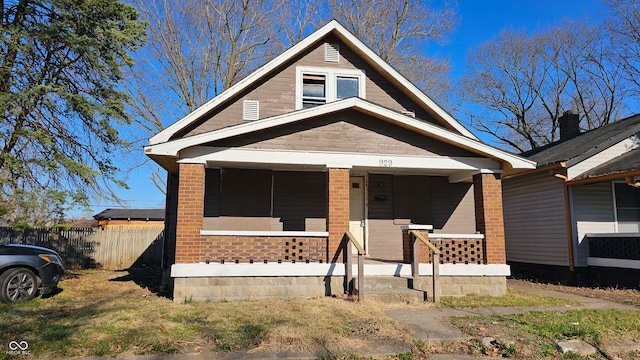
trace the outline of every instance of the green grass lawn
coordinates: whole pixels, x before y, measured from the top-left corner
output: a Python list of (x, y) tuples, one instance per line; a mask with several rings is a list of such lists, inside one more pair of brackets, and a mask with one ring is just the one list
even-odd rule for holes
[(469, 295), (462, 297), (444, 297), (440, 300), (442, 306), (458, 308), (502, 307), (536, 307), (541, 306), (545, 307), (560, 306), (576, 306), (581, 304), (573, 301), (544, 296), (508, 289), (506, 296), (500, 297), (473, 295)]
[[(640, 338), (640, 311), (632, 310), (586, 310), (556, 311), (535, 311), (522, 314), (495, 316), (471, 316), (452, 318), (451, 322), (462, 330), (478, 339), (489, 336), (499, 339), (505, 344), (511, 344), (512, 355), (516, 357), (554, 359), (562, 357), (557, 348), (557, 342), (573, 339), (583, 340), (599, 349), (601, 353), (593, 356), (594, 359), (607, 358), (608, 354), (608, 345), (621, 342), (634, 342)], [(631, 353), (615, 354), (626, 359), (635, 359), (640, 357), (640, 353)], [(563, 357), (582, 359), (582, 357), (572, 354)]]

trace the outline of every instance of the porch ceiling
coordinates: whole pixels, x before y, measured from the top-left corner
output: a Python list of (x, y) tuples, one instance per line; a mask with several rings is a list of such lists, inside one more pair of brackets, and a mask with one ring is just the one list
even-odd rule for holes
[(412, 156), (408, 155), (375, 154), (353, 153), (323, 152), (306, 152), (279, 150), (255, 149), (220, 148), (201, 146), (197, 146), (182, 152), (178, 163), (201, 163), (211, 168), (250, 168), (299, 171), (324, 171), (328, 168), (349, 168), (353, 174), (364, 173), (407, 174), (419, 175), (448, 176), (451, 182), (459, 182), (468, 180), (476, 173), (497, 173), (502, 172), (499, 161), (481, 157)]

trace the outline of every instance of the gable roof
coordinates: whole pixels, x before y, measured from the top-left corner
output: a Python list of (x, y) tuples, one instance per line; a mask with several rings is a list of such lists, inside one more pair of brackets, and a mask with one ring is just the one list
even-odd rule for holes
[(535, 169), (535, 163), (531, 161), (485, 144), (478, 140), (464, 136), (450, 130), (406, 115), (360, 98), (349, 98), (322, 105), (255, 121), (216, 130), (205, 133), (145, 147), (145, 154), (152, 157), (156, 156), (165, 157), (178, 157), (180, 152), (185, 149), (236, 136), (294, 123), (315, 117), (347, 110), (355, 110), (435, 139), (508, 164), (511, 169)]
[(155, 209), (106, 209), (99, 213), (93, 216), (96, 220), (131, 219), (158, 220), (164, 220), (165, 214), (165, 208), (157, 208)]
[(230, 100), (236, 95), (254, 84), (277, 69), (288, 61), (306, 50), (328, 35), (333, 34), (342, 40), (364, 59), (373, 65), (376, 69), (421, 106), (430, 111), (437, 120), (441, 121), (447, 127), (467, 137), (477, 140), (477, 137), (398, 72), (335, 20), (333, 20), (283, 53), (209, 101), (200, 107), (149, 139), (149, 145), (155, 145), (169, 141), (173, 135), (197, 121), (212, 110)]
[(600, 165), (576, 177), (575, 180), (580, 180), (618, 173), (625, 173), (640, 170), (640, 147), (627, 152), (622, 155)]
[(536, 149), (522, 153), (521, 155), (537, 163), (539, 167), (568, 161), (567, 166), (581, 161), (603, 150), (612, 145), (640, 132), (640, 114), (639, 114), (609, 124), (605, 126), (582, 133), (573, 138), (557, 141)]

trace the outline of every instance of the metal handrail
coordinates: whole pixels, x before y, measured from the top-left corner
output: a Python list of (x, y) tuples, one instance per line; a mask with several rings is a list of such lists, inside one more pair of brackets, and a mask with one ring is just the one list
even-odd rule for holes
[[(434, 303), (439, 303), (441, 293), (439, 279), (440, 250), (436, 247), (421, 233), (412, 229), (409, 233), (429, 248), (433, 252), (432, 267), (432, 271), (433, 299)], [(414, 241), (413, 252), (413, 260), (412, 273), (415, 278), (419, 278), (419, 268), (418, 243)]]
[(353, 293), (352, 281), (353, 279), (352, 268), (352, 250), (351, 246), (349, 242), (353, 244), (356, 248), (358, 252), (358, 302), (362, 302), (364, 299), (364, 266), (363, 255), (365, 255), (364, 249), (358, 242), (355, 237), (350, 231), (346, 231), (345, 236), (347, 238), (346, 247), (346, 254), (347, 260), (345, 277), (346, 277), (347, 290), (350, 295), (354, 294)]

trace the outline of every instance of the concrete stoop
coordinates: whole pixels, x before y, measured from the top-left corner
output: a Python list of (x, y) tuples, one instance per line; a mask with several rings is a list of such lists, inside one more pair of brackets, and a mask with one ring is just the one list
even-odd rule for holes
[(372, 300), (387, 303), (416, 303), (426, 301), (426, 292), (418, 289), (413, 289), (413, 280), (409, 278), (393, 276), (366, 276), (364, 280), (364, 296), (366, 300)]

